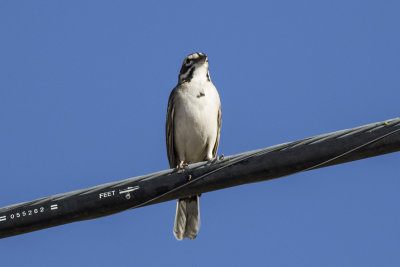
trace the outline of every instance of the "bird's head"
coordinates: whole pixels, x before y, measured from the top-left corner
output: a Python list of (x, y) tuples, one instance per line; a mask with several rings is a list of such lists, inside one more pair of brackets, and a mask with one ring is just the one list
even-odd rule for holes
[(179, 78), (179, 83), (187, 82), (191, 82), (193, 80), (200, 81), (204, 80), (205, 81), (210, 81), (210, 78), (208, 68), (208, 57), (203, 53), (195, 53), (188, 55), (184, 60), (180, 71)]

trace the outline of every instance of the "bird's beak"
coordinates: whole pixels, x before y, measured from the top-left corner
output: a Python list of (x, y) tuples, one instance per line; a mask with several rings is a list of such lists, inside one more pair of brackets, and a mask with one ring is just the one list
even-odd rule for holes
[(208, 62), (208, 57), (204, 55), (205, 56), (203, 56), (199, 59), (199, 63), (204, 64), (202, 63)]

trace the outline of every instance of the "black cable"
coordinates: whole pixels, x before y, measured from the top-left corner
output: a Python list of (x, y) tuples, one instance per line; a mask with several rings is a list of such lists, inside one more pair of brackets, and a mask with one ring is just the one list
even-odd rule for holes
[[(192, 178), (186, 183), (170, 190), (167, 192), (153, 198), (131, 208), (133, 209), (144, 206), (149, 203), (153, 202), (158, 199), (162, 198), (171, 193), (179, 190), (189, 185), (214, 173), (238, 163), (247, 159), (255, 156), (259, 154), (265, 154), (264, 150), (257, 153), (251, 154), (232, 162), (218, 168), (202, 175), (196, 178)], [(283, 176), (280, 178), (295, 174), (315, 169), (337, 159), (338, 159), (346, 155), (364, 147), (374, 143), (382, 139), (395, 133), (400, 131), (400, 128), (388, 133), (374, 139), (356, 147), (329, 159), (305, 169), (294, 172), (294, 173)], [(281, 149), (281, 147), (268, 151), (268, 153), (272, 152), (276, 150)]]
[(0, 208), (0, 238), (16, 235), (68, 223), (110, 215), (126, 210), (225, 188), (283, 177), (293, 174), (327, 166), (393, 152), (400, 151), (400, 117), (389, 121), (371, 124), (351, 129), (334, 132), (305, 139), (226, 157), (218, 161), (211, 163), (204, 162), (189, 165), (183, 173), (175, 170), (168, 170), (74, 191)]

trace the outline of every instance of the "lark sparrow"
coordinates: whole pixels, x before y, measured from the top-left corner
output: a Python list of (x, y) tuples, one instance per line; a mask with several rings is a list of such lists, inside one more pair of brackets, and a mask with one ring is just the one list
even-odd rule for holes
[[(181, 168), (187, 164), (208, 160), (209, 161), (216, 157), (217, 150), (219, 144), (221, 121), (221, 107), (219, 95), (215, 87), (211, 81), (208, 68), (208, 57), (202, 53), (193, 53), (186, 57), (181, 68), (177, 85), (172, 91), (169, 98), (166, 125), (166, 141), (169, 164), (171, 168)], [(181, 240), (186, 237), (193, 240), (197, 235), (200, 227), (199, 196), (195, 195), (179, 199), (177, 203), (176, 214), (174, 226), (174, 234), (177, 239)]]

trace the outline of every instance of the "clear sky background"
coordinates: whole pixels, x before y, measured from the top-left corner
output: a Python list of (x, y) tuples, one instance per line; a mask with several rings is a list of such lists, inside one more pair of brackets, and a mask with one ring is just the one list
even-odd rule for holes
[[(168, 168), (164, 132), (168, 95), (176, 84), (181, 63), (188, 54), (199, 51), (209, 55), (211, 78), (220, 93), (222, 104), (222, 129), (219, 153), (229, 155), (329, 132), (398, 117), (400, 108), (400, 1), (394, 1), (209, 1), (198, 1), (55, 1), (0, 1), (0, 206), (4, 206), (162, 170)], [(387, 155), (303, 173), (272, 181), (241, 186), (204, 194), (201, 198), (201, 228), (197, 240), (176, 242), (172, 231), (176, 202), (172, 201), (89, 221), (74, 223), (0, 240), (0, 266), (400, 266), (400, 195), (399, 152)]]

